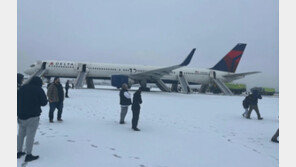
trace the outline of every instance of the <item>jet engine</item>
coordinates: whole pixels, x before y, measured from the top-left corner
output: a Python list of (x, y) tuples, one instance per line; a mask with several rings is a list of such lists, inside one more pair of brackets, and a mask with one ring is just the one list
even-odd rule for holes
[(127, 76), (125, 75), (112, 75), (111, 78), (111, 85), (115, 87), (120, 88), (122, 87), (122, 84), (126, 83), (130, 89), (131, 85), (135, 82)]

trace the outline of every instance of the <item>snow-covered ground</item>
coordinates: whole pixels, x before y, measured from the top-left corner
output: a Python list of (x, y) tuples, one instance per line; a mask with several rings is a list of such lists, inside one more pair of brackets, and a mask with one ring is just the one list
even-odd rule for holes
[(60, 123), (56, 122), (56, 111), (55, 115), (55, 123), (51, 124), (48, 121), (48, 105), (43, 108), (40, 125), (35, 138), (35, 144), (33, 150), (33, 155), (40, 155), (39, 159), (26, 164), (23, 163), (24, 157), (18, 160), (18, 166), (37, 167), (239, 167), (278, 167), (279, 145), (269, 141), (278, 128), (278, 113), (279, 105), (278, 98), (272, 97), (264, 97), (259, 102), (259, 108), (264, 119), (260, 121), (256, 119), (255, 111), (253, 111), (251, 120), (242, 118), (243, 109), (242, 104), (243, 96), (208, 95), (196, 94), (187, 95), (183, 94), (158, 92), (142, 92), (143, 103), (139, 123), (140, 132), (131, 131), (131, 121), (132, 113), (130, 109), (126, 118), (127, 124), (122, 125), (118, 123), (120, 111), (118, 91), (114, 89), (82, 89), (78, 90), (70, 89), (69, 94), (70, 98), (65, 100), (63, 116), (64, 122)]

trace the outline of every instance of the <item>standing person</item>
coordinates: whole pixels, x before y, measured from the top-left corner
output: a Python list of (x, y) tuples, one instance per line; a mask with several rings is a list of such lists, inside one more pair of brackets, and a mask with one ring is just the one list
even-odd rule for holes
[(47, 85), (47, 90), (49, 87), (52, 83), (49, 82)]
[(18, 91), (21, 86), (22, 86), (24, 75), (20, 73), (17, 73), (17, 89)]
[(53, 115), (56, 108), (57, 108), (58, 112), (57, 116), (57, 120), (61, 122), (62, 121), (64, 121), (60, 118), (62, 117), (63, 103), (64, 97), (64, 93), (62, 85), (61, 86), (59, 77), (55, 77), (54, 80), (54, 82), (48, 87), (47, 94), (49, 102), (50, 109), (49, 112), (49, 122), (52, 123), (53, 123)]
[(279, 135), (279, 129), (278, 129), (271, 139), (272, 142), (279, 143), (278, 139)]
[(139, 118), (140, 110), (140, 104), (142, 104), (141, 91), (142, 91), (141, 87), (134, 93), (133, 97), (132, 110), (133, 114), (132, 123), (132, 129), (136, 131), (140, 131), (141, 130), (137, 128)]
[(258, 91), (256, 90), (254, 90), (250, 96), (250, 107), (246, 116), (247, 119), (250, 119), (250, 116), (253, 109), (256, 111), (257, 116), (258, 120), (262, 120), (263, 119), (260, 114), (258, 107), (258, 99), (262, 99), (262, 97)]
[(67, 98), (69, 98), (68, 93), (68, 89), (70, 88), (69, 81), (68, 79), (65, 86), (66, 93), (65, 94), (66, 99)]
[[(17, 97), (17, 115), (19, 127), (18, 131), (17, 140), (17, 157), (18, 159), (22, 156), (26, 154), (25, 161), (26, 162), (32, 161), (37, 159), (40, 157), (32, 155), (32, 151), (34, 140), (35, 135), (38, 127), (40, 118), (39, 117), (42, 111), (40, 106), (44, 106), (47, 104), (47, 100), (46, 95), (42, 88), (42, 80), (38, 77), (33, 77), (31, 81), (27, 84), (23, 86), (18, 90)], [(23, 150), (23, 145), (25, 136), (26, 138), (26, 153)]]
[(245, 117), (246, 117), (248, 112), (249, 106), (250, 108), (250, 101), (251, 95), (247, 95), (243, 101), (243, 106), (245, 110), (246, 111), (242, 114), (244, 118)]
[(129, 91), (128, 93), (128, 88), (127, 84), (124, 83), (122, 86), (122, 88), (119, 94), (120, 98), (121, 111), (120, 118), (120, 124), (124, 124), (125, 123), (124, 121), (126, 114), (127, 114), (129, 105), (131, 105), (131, 97)]

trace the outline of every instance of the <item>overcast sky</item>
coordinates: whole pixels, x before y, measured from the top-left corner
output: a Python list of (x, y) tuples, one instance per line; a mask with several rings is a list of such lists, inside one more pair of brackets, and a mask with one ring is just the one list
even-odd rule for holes
[(163, 0), (156, 1), (146, 0), (39, 0), (18, 0), (18, 55), (17, 64), (18, 72), (22, 72), (31, 64), (39, 60), (63, 60), (105, 63), (137, 64), (161, 66), (174, 65), (181, 62), (193, 48), (198, 48), (189, 67), (211, 68), (231, 49), (238, 43), (247, 43), (246, 49), (236, 72), (261, 71), (261, 74), (250, 76), (236, 82), (246, 83), (249, 88), (255, 86), (264, 86), (278, 88), (279, 82), (279, 37), (279, 9), (278, 1), (254, 0)]

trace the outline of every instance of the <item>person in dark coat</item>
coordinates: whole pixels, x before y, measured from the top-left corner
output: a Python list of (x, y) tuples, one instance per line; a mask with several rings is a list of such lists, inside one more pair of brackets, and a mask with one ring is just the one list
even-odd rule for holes
[[(33, 77), (29, 83), (21, 87), (20, 88), (17, 93), (17, 116), (19, 128), (17, 138), (17, 159), (26, 154), (25, 161), (27, 162), (38, 159), (40, 156), (33, 156), (32, 151), (34, 140), (35, 135), (38, 127), (40, 118), (39, 117), (42, 111), (40, 106), (45, 106), (47, 103), (47, 98), (45, 93), (42, 88), (42, 80), (38, 77)], [(23, 150), (23, 145), (25, 136), (26, 138), (26, 153)]]
[(243, 101), (243, 107), (245, 110), (246, 111), (242, 114), (244, 118), (245, 116), (246, 118), (250, 105), (250, 103), (251, 95), (247, 95)]
[(20, 73), (17, 73), (17, 90), (19, 90), (19, 89), (22, 85), (24, 77), (24, 75)]
[(278, 129), (271, 139), (272, 142), (279, 143), (278, 139), (279, 135), (279, 129)]
[(67, 80), (65, 87), (66, 92), (65, 93), (65, 97), (68, 98), (69, 98), (68, 93), (69, 87), (70, 89), (69, 80)]
[(126, 115), (128, 111), (128, 108), (131, 104), (131, 97), (129, 91), (128, 93), (128, 88), (127, 84), (124, 83), (122, 86), (122, 88), (119, 94), (120, 98), (121, 111), (120, 118), (120, 122), (118, 123), (123, 124), (126, 122), (124, 120)]
[(62, 115), (63, 105), (64, 97), (64, 93), (62, 85), (61, 86), (59, 77), (55, 77), (54, 80), (54, 82), (48, 87), (47, 94), (50, 105), (49, 116), (49, 122), (52, 123), (53, 123), (53, 118), (54, 110), (57, 108), (58, 111), (57, 120), (61, 122), (62, 121), (64, 121), (61, 119)]
[(255, 110), (256, 111), (258, 120), (262, 120), (263, 119), (260, 114), (258, 107), (258, 99), (262, 99), (262, 98), (261, 94), (257, 91), (252, 91), (254, 92), (250, 95), (249, 104), (250, 102), (250, 107), (247, 114), (246, 113), (246, 118), (249, 119), (250, 119), (250, 117), (252, 110)]
[(132, 110), (133, 114), (132, 121), (132, 129), (136, 131), (140, 131), (141, 130), (137, 128), (139, 118), (140, 110), (140, 104), (142, 104), (141, 91), (142, 91), (141, 87), (134, 93), (133, 97)]
[(47, 85), (47, 90), (49, 87), (52, 83), (49, 82)]

